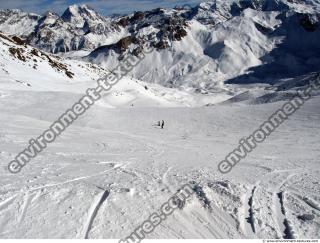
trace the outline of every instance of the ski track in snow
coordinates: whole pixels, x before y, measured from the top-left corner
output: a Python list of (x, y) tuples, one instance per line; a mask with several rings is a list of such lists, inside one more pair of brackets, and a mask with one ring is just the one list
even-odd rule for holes
[(27, 209), (29, 205), (31, 200), (32, 200), (32, 196), (36, 194), (29, 194), (29, 192), (27, 192), (23, 198), (23, 203), (20, 217), (18, 221), (20, 226), (21, 222), (22, 223), (25, 217), (27, 210)]
[(86, 223), (84, 227), (84, 239), (88, 239), (89, 238), (89, 234), (93, 224), (95, 218), (100, 208), (103, 204), (107, 198), (109, 196), (110, 192), (109, 190), (105, 190), (105, 191), (95, 197), (95, 199), (94, 199), (91, 207), (88, 214), (88, 218)]
[[(262, 182), (265, 185), (270, 185), (270, 181), (272, 186), (263, 188), (267, 190), (264, 192), (272, 194), (271, 209), (270, 213), (272, 220), (275, 224), (274, 226), (278, 237), (286, 239), (292, 239), (293, 235), (291, 232), (293, 227), (288, 223), (288, 219), (286, 217), (285, 208), (283, 200), (283, 193), (282, 188), (291, 178), (298, 174), (296, 173), (290, 174), (286, 176), (281, 181), (282, 175), (286, 174), (299, 171), (301, 173), (300, 169), (291, 169), (287, 170), (277, 170), (267, 173), (262, 179), (258, 181), (252, 186), (248, 188), (246, 193), (242, 195), (241, 200), (243, 205), (239, 214), (240, 216), (240, 227), (245, 236), (258, 238), (256, 224), (257, 220), (262, 220), (261, 218), (257, 219), (258, 215), (256, 215), (255, 202), (265, 200), (255, 193), (259, 187), (260, 190)], [(273, 184), (271, 183), (275, 183), (280, 178), (279, 183)]]
[(173, 167), (169, 167), (165, 172), (162, 177), (162, 181), (163, 183), (167, 188), (170, 193), (172, 192), (171, 186), (168, 180), (168, 174), (172, 168)]
[(114, 167), (110, 169), (104, 171), (100, 173), (95, 174), (87, 176), (76, 178), (59, 183), (49, 184), (31, 189), (27, 191), (30, 192), (31, 192), (47, 188), (60, 186), (63, 185), (83, 180), (86, 180), (90, 178), (99, 176), (103, 175), (108, 172), (109, 172), (118, 168), (120, 168), (124, 167), (130, 163), (127, 163), (123, 165), (117, 165)]
[(0, 203), (0, 210), (3, 210), (14, 201), (17, 196), (18, 195), (14, 195), (10, 197), (1, 202)]
[(249, 208), (248, 209), (248, 217), (246, 218), (247, 222), (251, 227), (252, 232), (255, 234), (256, 232), (255, 227), (255, 223), (253, 207), (254, 203), (254, 195), (256, 188), (257, 187), (253, 187), (248, 198), (248, 204)]
[(317, 202), (310, 198), (306, 196), (303, 198), (304, 203), (305, 202), (306, 203), (312, 208), (318, 211), (320, 211), (320, 203)]

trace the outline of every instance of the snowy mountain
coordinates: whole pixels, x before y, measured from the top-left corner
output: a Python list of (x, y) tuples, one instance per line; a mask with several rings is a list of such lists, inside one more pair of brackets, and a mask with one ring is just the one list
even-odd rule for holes
[[(46, 51), (57, 53), (63, 52), (65, 56), (83, 56), (84, 60), (97, 64), (105, 68), (112, 69), (130, 52), (137, 55), (144, 49), (146, 45), (152, 44), (156, 49), (141, 65), (133, 70), (133, 77), (147, 82), (159, 84), (166, 87), (190, 90), (201, 93), (224, 92), (229, 88), (224, 84), (263, 83), (273, 84), (284, 78), (291, 78), (318, 70), (320, 58), (318, 41), (319, 37), (319, 3), (315, 1), (264, 0), (248, 1), (215, 1), (202, 3), (191, 9), (158, 9), (130, 14), (126, 16), (116, 17), (104, 17), (86, 5), (72, 5), (60, 16), (54, 13), (48, 12), (42, 17), (15, 10), (0, 11), (0, 30), (8, 34), (14, 34), (26, 39), (27, 43)], [(30, 27), (23, 30), (10, 28), (13, 22)], [(73, 52), (79, 50), (79, 55)]]
[(4, 10), (0, 9), (0, 30), (5, 33), (11, 35), (16, 35), (24, 38), (30, 35), (34, 30), (37, 24), (41, 17), (40, 15), (26, 13), (20, 10), (14, 9), (16, 10)]
[[(120, 16), (104, 17), (86, 5), (71, 5), (61, 16), (50, 11), (41, 16), (17, 10), (0, 10), (0, 144), (0, 238), (123, 239), (157, 212), (162, 219), (146, 237), (152, 239), (224, 239), (235, 238), (254, 239), (320, 239), (320, 220), (320, 149), (320, 90), (314, 89), (295, 113), (286, 103), (320, 77), (319, 0), (274, 0), (232, 1), (216, 0), (199, 4), (193, 8), (157, 9)], [(80, 99), (88, 88), (97, 86), (96, 81), (107, 74), (129, 54), (138, 55), (150, 44), (155, 50), (109, 91), (101, 94), (101, 99), (61, 133), (42, 150), (36, 155), (33, 141), (46, 135), (54, 122)], [(286, 109), (287, 117), (261, 142), (261, 129), (278, 110)], [(171, 205), (171, 198), (187, 183), (191, 186), (193, 194), (186, 199), (174, 199), (175, 211), (169, 216), (160, 205)], [(21, 151), (32, 158), (17, 175), (8, 172), (8, 165)], [(231, 152), (242, 158), (228, 174), (221, 173), (219, 164), (231, 156)], [(243, 141), (257, 141), (245, 153)], [(165, 120), (163, 130), (158, 124)]]
[[(29, 98), (34, 97), (34, 94), (42, 99), (47, 100), (47, 93), (61, 94), (64, 99), (68, 97), (76, 97), (83, 93), (90, 87), (96, 87), (96, 80), (106, 75), (109, 71), (96, 65), (79, 60), (65, 59), (30, 46), (21, 39), (15, 36), (11, 38), (0, 32), (0, 89), (3, 91), (21, 91), (25, 92), (24, 96)], [(208, 103), (226, 100), (231, 97), (226, 95), (219, 97), (204, 97), (186, 92), (170, 89), (157, 85), (151, 84), (129, 77), (125, 77), (115, 86), (111, 92), (105, 94), (98, 105), (109, 108), (118, 107), (134, 107), (144, 106), (161, 107), (202, 106)]]
[[(78, 6), (75, 5), (70, 7), (60, 16), (52, 12), (46, 12), (42, 17), (35, 15), (25, 13), (19, 10), (1, 10), (0, 15), (1, 22), (0, 31), (1, 31), (7, 34), (17, 35), (25, 38), (28, 43), (41, 49), (52, 53), (65, 52), (83, 49), (93, 49), (103, 44), (111, 43), (113, 42), (123, 35), (121, 28), (117, 25), (112, 23), (111, 19), (100, 15), (86, 5)], [(15, 32), (11, 22), (16, 22), (17, 25), (28, 26), (28, 28), (22, 31), (18, 28)]]
[(105, 21), (106, 21), (106, 19), (93, 10), (93, 9), (86, 5), (80, 5), (82, 6), (75, 5), (71, 5), (73, 6), (68, 7), (61, 17), (61, 19), (72, 24), (73, 25), (78, 28), (83, 28), (86, 24), (88, 28), (88, 26), (93, 24), (94, 23), (101, 23)]
[(116, 65), (118, 59), (130, 51), (134, 53), (143, 48), (143, 43), (152, 41), (157, 50), (138, 68), (134, 70), (135, 77), (150, 82), (156, 82), (169, 87), (190, 88), (203, 93), (214, 92), (225, 89), (224, 83), (243, 83), (245, 79), (247, 83), (275, 83), (281, 78), (290, 78), (310, 72), (319, 70), (320, 58), (319, 45), (316, 40), (319, 39), (319, 13), (314, 5), (301, 2), (293, 3), (286, 1), (257, 1), (250, 4), (246, 2), (217, 1), (204, 3), (190, 10), (162, 10), (137, 13), (130, 18), (126, 17), (121, 19), (121, 23), (126, 23), (128, 31), (132, 34), (123, 41), (128, 44), (123, 48), (117, 48), (122, 42), (98, 48), (85, 59), (91, 62), (108, 67)]

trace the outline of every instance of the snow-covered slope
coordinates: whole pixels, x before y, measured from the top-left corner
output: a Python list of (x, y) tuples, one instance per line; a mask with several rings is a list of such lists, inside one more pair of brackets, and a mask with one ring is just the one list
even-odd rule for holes
[[(47, 97), (48, 92), (62, 93), (61, 96), (65, 96), (70, 98), (74, 97), (75, 102), (77, 97), (91, 87), (96, 87), (96, 80), (110, 72), (96, 65), (77, 60), (65, 59), (53, 55), (39, 50), (24, 43), (20, 38), (16, 37), (10, 38), (0, 32), (0, 87), (2, 91), (14, 91), (12, 90), (26, 91), (24, 94), (27, 100), (41, 99), (46, 100), (52, 100), (52, 95)], [(185, 106), (202, 106), (211, 103), (220, 102), (232, 97), (228, 95), (215, 96), (215, 95), (208, 96), (196, 95), (183, 91), (167, 88), (154, 84), (150, 84), (133, 78), (128, 76), (123, 78), (119, 83), (98, 102), (98, 105), (111, 108), (113, 107), (156, 106), (174, 107)], [(37, 98), (33, 97), (36, 92)], [(27, 101), (25, 106), (29, 106)]]
[[(12, 175), (4, 169), (0, 170), (0, 212), (0, 238), (64, 238), (117, 239), (126, 237), (151, 215), (155, 212), (186, 183), (194, 181), (198, 183), (193, 196), (154, 230), (147, 238), (158, 239), (180, 239), (247, 238), (274, 239), (293, 238), (302, 239), (319, 238), (320, 168), (319, 160), (320, 126), (319, 119), (320, 99), (316, 97), (310, 101), (275, 132), (249, 156), (240, 162), (231, 173), (224, 175), (218, 172), (217, 165), (237, 144), (239, 140), (251, 133), (262, 124), (269, 115), (282, 106), (283, 102), (255, 105), (230, 105), (194, 108), (135, 108), (108, 109), (102, 106), (95, 106), (72, 126), (43, 152), (34, 159), (18, 175)], [(23, 92), (0, 92), (0, 164), (3, 169), (27, 145), (30, 138), (38, 136), (51, 125), (54, 120), (71, 105), (75, 98), (65, 93), (48, 93), (42, 95), (38, 92), (28, 96)], [(166, 121), (165, 129), (160, 129), (153, 125), (162, 118)]]
[[(1, 70), (0, 68), (1, 88), (11, 89), (38, 90), (56, 91), (70, 89), (77, 90), (79, 84), (84, 83), (92, 83), (101, 76), (107, 73), (107, 71), (97, 66), (79, 61), (69, 60), (65, 60), (27, 45), (24, 41), (17, 37), (10, 38), (0, 32), (0, 52), (1, 50), (0, 60)], [(83, 91), (82, 89), (77, 92)]]

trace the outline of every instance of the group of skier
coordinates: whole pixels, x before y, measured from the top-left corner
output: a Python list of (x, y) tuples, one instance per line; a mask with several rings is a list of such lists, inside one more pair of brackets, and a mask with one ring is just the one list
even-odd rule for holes
[(160, 121), (158, 121), (158, 126), (162, 128), (160, 129), (164, 129), (164, 127), (165, 123), (164, 120)]

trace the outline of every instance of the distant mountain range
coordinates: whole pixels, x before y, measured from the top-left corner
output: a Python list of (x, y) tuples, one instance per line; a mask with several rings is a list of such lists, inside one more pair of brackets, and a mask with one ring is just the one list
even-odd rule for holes
[(42, 16), (17, 10), (0, 10), (0, 31), (10, 36), (18, 36), (26, 43), (38, 49), (65, 57), (75, 58), (99, 65), (110, 70), (114, 67), (130, 52), (137, 56), (148, 44), (154, 46), (156, 50), (152, 53), (137, 67), (132, 71), (132, 76), (147, 82), (160, 84), (166, 87), (198, 92), (203, 94), (226, 91), (229, 84), (265, 83), (273, 85), (284, 79), (293, 78), (320, 70), (320, 28), (319, 24), (320, 14), (320, 5), (319, 1), (281, 0), (227, 1), (217, 0), (199, 4), (193, 8), (158, 9), (142, 12), (135, 12), (130, 15), (106, 17), (101, 15), (87, 5), (71, 6), (60, 16), (52, 12), (47, 12)]

